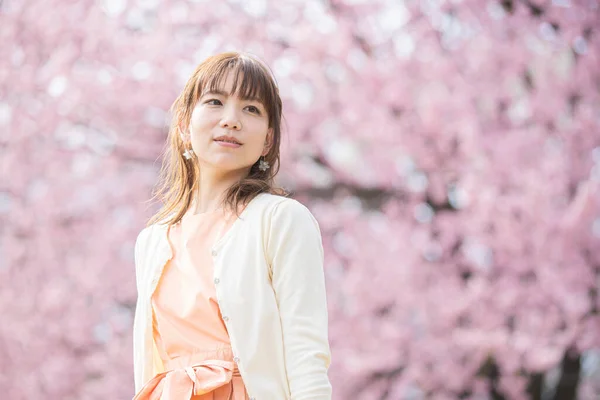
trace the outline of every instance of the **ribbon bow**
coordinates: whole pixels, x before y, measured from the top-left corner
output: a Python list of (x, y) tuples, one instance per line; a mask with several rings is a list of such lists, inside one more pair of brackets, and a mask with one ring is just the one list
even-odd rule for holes
[(134, 396), (133, 400), (176, 400), (189, 399), (194, 395), (199, 395), (206, 394), (226, 384), (232, 380), (233, 372), (235, 368), (235, 364), (230, 361), (218, 360), (206, 360), (188, 367), (175, 369), (161, 373), (156, 375), (144, 385), (142, 389)]

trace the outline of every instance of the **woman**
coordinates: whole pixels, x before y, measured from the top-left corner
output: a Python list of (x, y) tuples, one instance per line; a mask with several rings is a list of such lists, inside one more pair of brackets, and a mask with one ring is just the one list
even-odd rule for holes
[(331, 399), (331, 386), (327, 374), (331, 359), (328, 337), (328, 320), (323, 263), (323, 247), (318, 223), (306, 207), (273, 186), (273, 179), (278, 170), (282, 106), (277, 87), (267, 67), (251, 55), (229, 52), (210, 57), (199, 65), (172, 107), (173, 119), (168, 139), (169, 145), (161, 173), (162, 183), (156, 193), (164, 205), (138, 235), (135, 246), (136, 280), (138, 295), (134, 324), (134, 363), (136, 399), (204, 400)]

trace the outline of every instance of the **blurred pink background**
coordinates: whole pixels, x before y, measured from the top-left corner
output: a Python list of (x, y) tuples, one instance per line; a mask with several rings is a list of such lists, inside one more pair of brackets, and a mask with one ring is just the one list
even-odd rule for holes
[(333, 361), (330, 370), (335, 399), (478, 399), (590, 400), (600, 398), (600, 4), (593, 0), (412, 1), (386, 0), (193, 0), (0, 0), (0, 391), (2, 399), (127, 399), (133, 395), (132, 324), (136, 295), (133, 259), (134, 238), (159, 205), (146, 202), (156, 181), (169, 120), (168, 109), (196, 65), (209, 55), (228, 50), (250, 51), (272, 66), (284, 103), (285, 126), (279, 183), (309, 207), (319, 221), (323, 233)]

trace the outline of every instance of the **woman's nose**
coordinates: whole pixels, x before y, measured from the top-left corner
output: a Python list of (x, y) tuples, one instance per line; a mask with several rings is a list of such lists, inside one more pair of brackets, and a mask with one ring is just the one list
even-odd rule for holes
[(225, 110), (222, 118), (220, 124), (222, 128), (236, 129), (237, 130), (241, 129), (241, 123), (238, 116), (237, 115), (237, 111), (229, 109), (231, 110)]

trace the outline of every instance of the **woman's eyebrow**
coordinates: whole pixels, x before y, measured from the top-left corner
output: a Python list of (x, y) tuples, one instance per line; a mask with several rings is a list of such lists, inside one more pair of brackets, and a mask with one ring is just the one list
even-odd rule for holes
[[(211, 90), (204, 93), (203, 93), (201, 97), (203, 97), (207, 95), (219, 95), (224, 97), (228, 97), (230, 95), (224, 91), (218, 89), (216, 90)], [(248, 97), (243, 97), (242, 100), (244, 100), (262, 102), (261, 99), (255, 96), (246, 96)]]

